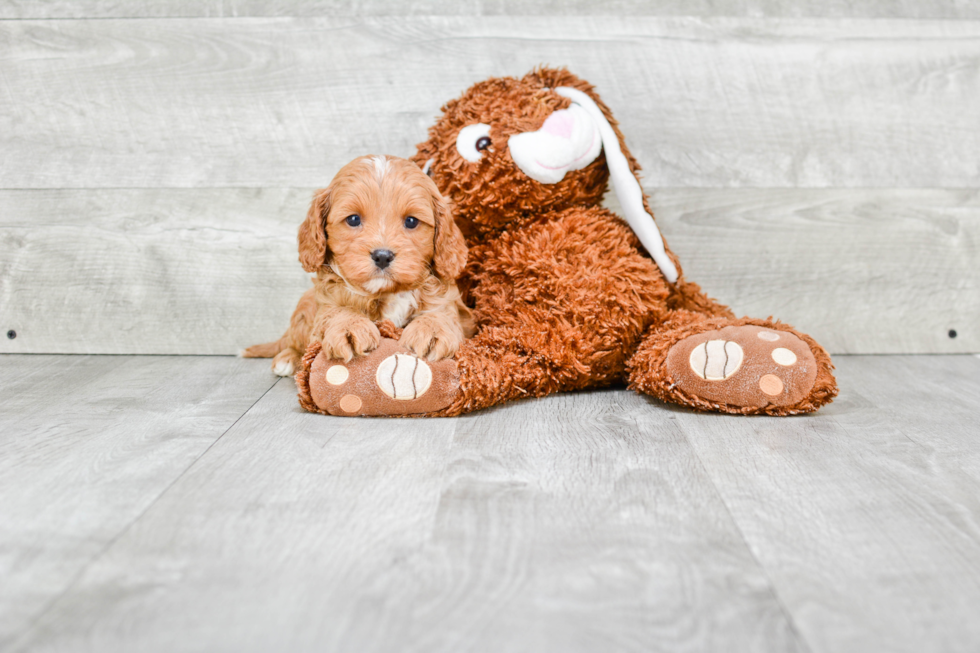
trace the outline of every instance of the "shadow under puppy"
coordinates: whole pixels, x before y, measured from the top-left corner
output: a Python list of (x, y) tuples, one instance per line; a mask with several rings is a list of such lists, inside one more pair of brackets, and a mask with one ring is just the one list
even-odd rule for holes
[(378, 348), (382, 337), (376, 322), (386, 320), (403, 329), (398, 343), (420, 357), (434, 362), (454, 355), (465, 338), (475, 330), (472, 318), (455, 283), (466, 263), (467, 250), (462, 234), (453, 220), (450, 207), (430, 178), (414, 163), (397, 157), (377, 155), (357, 158), (342, 168), (327, 188), (317, 191), (298, 235), (299, 259), (305, 271), (315, 274), (314, 286), (301, 297), (284, 335), (277, 341), (250, 347), (242, 352), (242, 357), (273, 357), (272, 370), (280, 377), (295, 373), (309, 344), (320, 341), (325, 356), (348, 361)]

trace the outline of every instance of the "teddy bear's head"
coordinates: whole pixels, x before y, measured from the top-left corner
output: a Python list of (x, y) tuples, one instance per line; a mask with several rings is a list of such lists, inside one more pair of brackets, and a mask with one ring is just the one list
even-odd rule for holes
[[(457, 220), (471, 232), (499, 231), (528, 215), (580, 205), (595, 205), (601, 202), (609, 175), (601, 147), (601, 141), (590, 120), (583, 120), (579, 109), (570, 109), (572, 101), (556, 92), (559, 87), (575, 88), (590, 95), (609, 117), (609, 112), (594, 93), (591, 86), (565, 70), (541, 68), (521, 78), (492, 78), (474, 85), (460, 97), (447, 103), (439, 120), (430, 130), (428, 140), (419, 145), (415, 159), (454, 202)], [(544, 144), (540, 157), (533, 156), (535, 138)], [(521, 159), (520, 139), (529, 141)]]
[(518, 226), (546, 213), (578, 206), (599, 206), (611, 176), (628, 223), (672, 283), (677, 277), (639, 184), (639, 166), (626, 147), (624, 139), (608, 107), (599, 98), (590, 84), (564, 69), (539, 68), (520, 78), (492, 78), (478, 83), (443, 107), (443, 114), (429, 132), (428, 140), (420, 144), (413, 160), (431, 176), (442, 193), (454, 203), (456, 221), (470, 242)]

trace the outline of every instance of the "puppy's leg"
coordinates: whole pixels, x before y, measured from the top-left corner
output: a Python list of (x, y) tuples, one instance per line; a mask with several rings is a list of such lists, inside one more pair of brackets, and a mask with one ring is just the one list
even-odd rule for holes
[[(318, 323), (313, 330), (313, 338), (321, 341), (324, 354), (329, 358), (340, 359), (349, 362), (356, 356), (362, 356), (376, 349), (381, 342), (381, 335), (376, 325), (364, 316), (344, 307), (332, 307), (326, 310), (322, 309), (317, 319)], [(322, 333), (321, 338), (316, 338), (317, 333)]]
[(410, 350), (418, 357), (434, 362), (454, 356), (465, 339), (475, 333), (475, 322), (469, 308), (463, 303), (456, 285), (431, 277), (423, 287), (420, 298), (419, 313), (404, 329), (398, 344)]
[(279, 376), (284, 377), (292, 376), (299, 367), (302, 356), (299, 352), (290, 347), (282, 350), (273, 358), (272, 369), (273, 373)]
[(400, 345), (409, 349), (417, 356), (433, 362), (452, 357), (458, 350), (464, 339), (463, 329), (456, 316), (436, 315), (422, 315), (411, 321), (405, 328), (399, 341)]

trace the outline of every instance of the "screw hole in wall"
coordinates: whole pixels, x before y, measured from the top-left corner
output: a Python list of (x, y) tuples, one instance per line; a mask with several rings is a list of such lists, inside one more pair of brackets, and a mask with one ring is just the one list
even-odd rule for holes
[(17, 334), (15, 330), (12, 329), (7, 331), (7, 338), (11, 340), (15, 339), (17, 336)]
[(955, 329), (949, 329), (948, 334), (949, 338), (954, 339), (957, 337), (957, 333)]

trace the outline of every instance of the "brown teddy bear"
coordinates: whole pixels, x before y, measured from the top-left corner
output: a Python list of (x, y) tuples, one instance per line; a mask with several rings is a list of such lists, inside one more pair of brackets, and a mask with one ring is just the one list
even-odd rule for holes
[[(725, 413), (784, 415), (812, 412), (838, 394), (829, 355), (813, 339), (778, 321), (736, 317), (684, 278), (678, 260), (662, 239), (638, 180), (639, 169), (614, 119), (591, 85), (563, 69), (540, 68), (521, 78), (494, 78), (478, 83), (447, 105), (414, 158), (455, 206), (455, 217), (470, 247), (469, 262), (459, 282), (480, 328), (476, 336), (464, 343), (453, 361), (429, 368), (423, 360), (409, 366), (409, 356), (389, 342), (339, 373), (340, 361), (325, 360), (312, 345), (297, 376), (301, 404), (309, 410), (334, 414), (393, 414), (456, 415), (517, 399), (621, 383), (670, 403)], [(609, 180), (621, 202), (625, 220), (600, 205)], [(381, 331), (390, 338), (397, 338), (397, 330), (388, 325)], [(344, 378), (340, 385), (327, 378)]]

